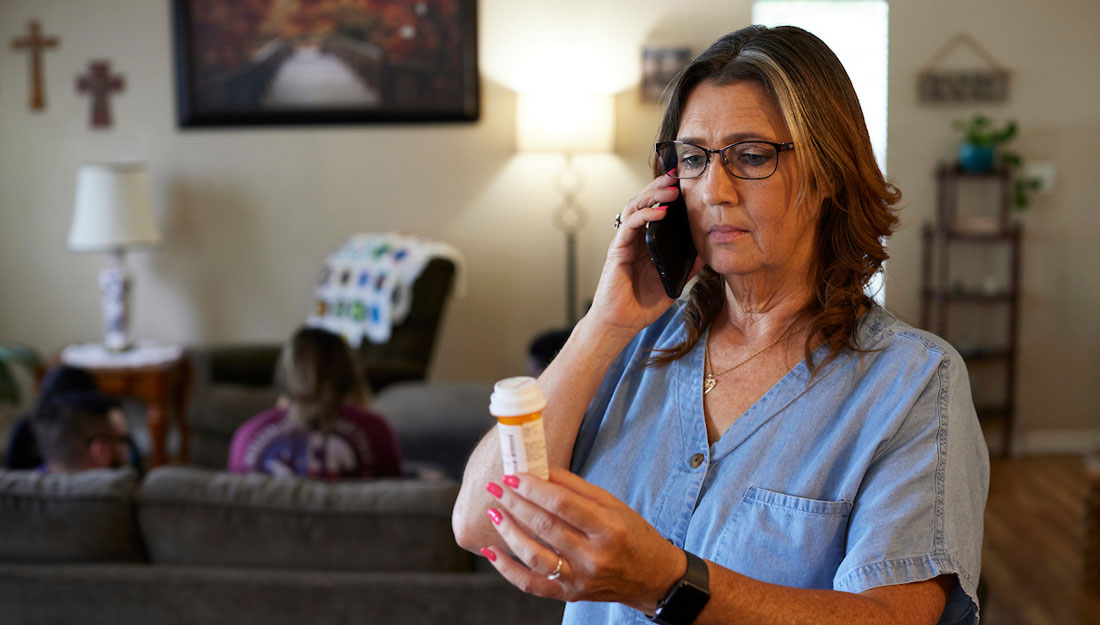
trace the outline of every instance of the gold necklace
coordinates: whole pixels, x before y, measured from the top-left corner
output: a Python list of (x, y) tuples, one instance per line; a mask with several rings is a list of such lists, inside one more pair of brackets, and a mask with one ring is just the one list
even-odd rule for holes
[[(773, 342), (755, 352), (746, 358), (728, 368), (716, 373), (706, 373), (703, 382), (703, 391), (704, 395), (709, 393), (717, 384), (716, 378), (738, 368), (776, 345), (790, 334), (790, 329)], [(709, 355), (709, 343), (710, 333), (708, 333), (705, 343), (704, 362), (704, 371), (710, 368), (711, 363)]]

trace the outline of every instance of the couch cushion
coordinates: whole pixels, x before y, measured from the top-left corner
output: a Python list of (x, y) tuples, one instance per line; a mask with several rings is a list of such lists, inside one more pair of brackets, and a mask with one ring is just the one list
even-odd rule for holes
[(191, 427), (205, 430), (223, 435), (227, 441), (231, 439), (237, 428), (250, 418), (272, 407), (278, 398), (278, 394), (274, 387), (254, 387), (230, 384), (211, 385), (201, 396), (196, 396), (191, 406), (189, 421)]
[(254, 387), (232, 384), (220, 384), (206, 386), (204, 392), (197, 393), (189, 408), (190, 440), (189, 463), (194, 466), (222, 471), (226, 468), (231, 440), (237, 428), (250, 418), (272, 407), (278, 398), (274, 387)]
[(0, 621), (13, 624), (109, 625), (153, 623), (159, 625), (297, 625), (309, 624), (480, 625), (495, 623), (510, 625), (560, 625), (564, 603), (524, 594), (495, 573), (408, 572), (349, 572), (223, 567), (155, 566), (138, 564), (68, 565), (21, 565), (0, 563)]
[(137, 476), (130, 469), (108, 470), (104, 469), (73, 473), (46, 474), (38, 471), (0, 471), (0, 561), (21, 562), (139, 561), (145, 558), (138, 531), (134, 500), (137, 484)]
[(455, 544), (449, 518), (459, 486), (451, 480), (424, 481), (389, 479), (330, 483), (253, 474), (245, 475), (183, 467), (162, 467), (149, 472), (140, 489), (139, 521), (153, 564), (251, 566), (370, 571), (469, 571), (472, 558)]
[(406, 464), (413, 466), (424, 464), (436, 465), (451, 478), (461, 479), (467, 459), (479, 440), (497, 422), (488, 412), (489, 398), (493, 388), (491, 382), (448, 381), (408, 382), (395, 384), (382, 390), (371, 404), (373, 408), (388, 419), (393, 426)]

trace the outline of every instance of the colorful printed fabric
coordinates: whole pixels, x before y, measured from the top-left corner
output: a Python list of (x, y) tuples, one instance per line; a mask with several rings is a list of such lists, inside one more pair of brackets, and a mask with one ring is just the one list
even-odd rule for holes
[(228, 469), (237, 473), (263, 473), (278, 476), (291, 476), (326, 479), (398, 476), (402, 474), (401, 460), (395, 436), (389, 424), (379, 415), (351, 406), (343, 406), (337, 419), (323, 430), (307, 430), (288, 417), (285, 408), (273, 408), (254, 417), (239, 427), (232, 440)]
[(388, 232), (355, 235), (342, 247), (327, 258), (316, 288), (314, 309), (306, 324), (322, 328), (343, 335), (352, 347), (358, 347), (364, 337), (375, 343), (388, 342), (393, 327), (404, 321), (412, 305), (412, 286), (432, 258), (445, 258), (455, 263), (457, 275), (462, 263), (462, 255), (450, 245), (412, 234)]

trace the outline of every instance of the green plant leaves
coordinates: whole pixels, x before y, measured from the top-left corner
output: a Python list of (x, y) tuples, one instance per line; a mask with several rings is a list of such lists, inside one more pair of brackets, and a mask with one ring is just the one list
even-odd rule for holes
[(1028, 207), (1030, 203), (1030, 194), (1038, 190), (1043, 182), (1038, 178), (1018, 178), (1014, 181), (1013, 200), (1013, 206), (1017, 209), (1022, 210)]
[(0, 403), (17, 404), (21, 399), (21, 391), (20, 386), (10, 367), (10, 363), (17, 363), (22, 365), (32, 372), (43, 366), (43, 360), (37, 351), (29, 346), (7, 343), (0, 345)]
[(20, 389), (17, 381), (9, 369), (6, 362), (0, 361), (0, 404), (17, 404), (21, 398)]
[[(963, 133), (965, 143), (986, 147), (999, 146), (1012, 140), (1018, 132), (1018, 123), (1011, 118), (1000, 128), (995, 127), (992, 119), (981, 113), (977, 113), (968, 119), (957, 119), (952, 122), (952, 127)], [(1023, 178), (1015, 177), (1012, 194), (1012, 205), (1019, 210), (1026, 209), (1030, 203), (1030, 197), (1041, 185), (1041, 181), (1035, 178)], [(1023, 160), (1019, 154), (1001, 147), (996, 152), (999, 166), (1009, 170), (1014, 170), (1022, 166)]]
[(1022, 160), (1019, 154), (1015, 152), (1004, 150), (999, 153), (999, 160), (1001, 165), (1008, 168), (1017, 167), (1022, 164)]
[(953, 121), (953, 127), (963, 133), (967, 143), (985, 147), (993, 146), (1010, 141), (1017, 134), (1018, 126), (1015, 120), (1009, 120), (1002, 128), (995, 128), (991, 119), (986, 115), (979, 113), (972, 116), (969, 120), (959, 119)]

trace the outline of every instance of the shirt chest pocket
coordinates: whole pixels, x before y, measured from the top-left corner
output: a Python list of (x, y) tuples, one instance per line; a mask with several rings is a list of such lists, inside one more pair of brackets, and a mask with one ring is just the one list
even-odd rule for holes
[(847, 501), (831, 501), (803, 498), (751, 486), (735, 509), (716, 546), (719, 564), (758, 580), (793, 587), (831, 589), (835, 572), (844, 556), (846, 529), (852, 503)]

